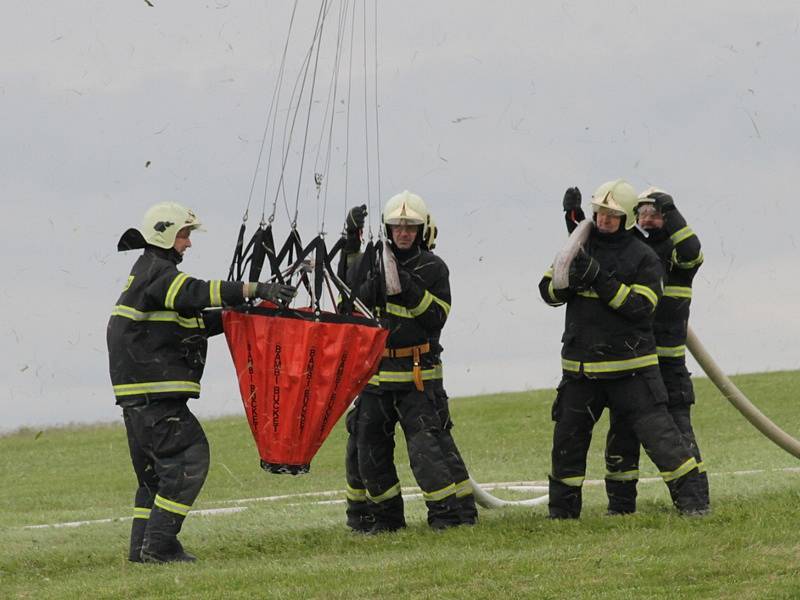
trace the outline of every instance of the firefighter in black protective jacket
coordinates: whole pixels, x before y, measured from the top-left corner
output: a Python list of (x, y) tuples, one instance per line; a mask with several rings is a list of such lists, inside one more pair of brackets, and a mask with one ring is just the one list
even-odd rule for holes
[(108, 323), (107, 338), (111, 379), (117, 404), (122, 407), (132, 461), (138, 484), (134, 502), (134, 516), (131, 533), (129, 560), (136, 562), (193, 562), (196, 558), (183, 550), (177, 535), (205, 480), (209, 466), (209, 446), (201, 425), (187, 407), (187, 399), (199, 397), (207, 347), (207, 337), (223, 332), (220, 311), (202, 312), (206, 308), (240, 304), (247, 298), (258, 297), (285, 304), (295, 296), (294, 288), (277, 284), (205, 281), (188, 276), (177, 269), (185, 250), (191, 247), (190, 233), (202, 226), (192, 211), (176, 203), (158, 203), (146, 212), (141, 229), (129, 229), (121, 237), (117, 250), (145, 249), (134, 265)]
[[(378, 373), (372, 377), (347, 418), (350, 439), (347, 461), (348, 495), (348, 525), (355, 530), (377, 533), (405, 528), (404, 506), (394, 460), (394, 430), (399, 421), (406, 439), (411, 467), (428, 509), (428, 523), (432, 528), (441, 529), (462, 524), (458, 503), (472, 501), (471, 490), (465, 469), (457, 470), (453, 456), (455, 447), (442, 419), (442, 369), (439, 340), (441, 330), (448, 316), (451, 301), (448, 270), (443, 260), (422, 247), (431, 226), (427, 207), (419, 196), (406, 191), (391, 198), (384, 209), (383, 218), (400, 285), (400, 292), (388, 296), (385, 315), (390, 333)], [(368, 306), (376, 306), (378, 273), (372, 273), (358, 289), (358, 296)], [(348, 271), (357, 271), (357, 264), (353, 264)], [(352, 446), (353, 437), (356, 443), (356, 452)]]
[(632, 429), (659, 470), (677, 509), (685, 515), (701, 514), (707, 510), (696, 460), (667, 411), (667, 393), (658, 370), (658, 360), (652, 325), (654, 312), (662, 293), (662, 270), (656, 254), (629, 231), (635, 224), (636, 193), (628, 183), (618, 179), (601, 185), (591, 199), (595, 223), (585, 247), (570, 266), (569, 288), (554, 289), (551, 270), (540, 281), (540, 294), (552, 306), (567, 305), (562, 352), (562, 378), (552, 410), (554, 429), (552, 453), (552, 471), (549, 478), (549, 513), (551, 518), (576, 518), (580, 516), (587, 455), (593, 427), (606, 406), (610, 408), (612, 422), (621, 421)]
[[(632, 231), (653, 249), (661, 261), (665, 276), (664, 293), (656, 309), (653, 325), (660, 372), (668, 393), (668, 411), (697, 460), (705, 503), (709, 503), (708, 479), (691, 422), (691, 406), (695, 400), (693, 387), (685, 359), (688, 322), (692, 293), (692, 282), (703, 261), (700, 240), (676, 208), (673, 198), (661, 190), (650, 188), (639, 195), (636, 213), (638, 227)], [(606, 486), (609, 514), (629, 514), (635, 512), (639, 471), (640, 446), (631, 428), (620, 422), (614, 422), (608, 431), (606, 448)], [(563, 202), (568, 230), (571, 232), (584, 217), (581, 207), (581, 195), (578, 188), (569, 188), (565, 193)]]

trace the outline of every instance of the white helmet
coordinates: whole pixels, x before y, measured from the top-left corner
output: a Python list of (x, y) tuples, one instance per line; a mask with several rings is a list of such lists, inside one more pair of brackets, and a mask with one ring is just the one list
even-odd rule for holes
[(425, 240), (431, 223), (431, 218), (424, 200), (419, 196), (406, 190), (389, 199), (384, 209), (382, 217), (383, 224), (386, 226), (386, 232), (391, 240), (391, 234), (388, 225), (422, 225), (420, 241)]
[(119, 251), (142, 248), (146, 245), (151, 245), (165, 249), (173, 248), (178, 232), (184, 228), (197, 229), (203, 231), (201, 223), (193, 211), (177, 203), (171, 202), (163, 202), (151, 206), (145, 213), (141, 228), (137, 229), (132, 228), (127, 230), (122, 236), (118, 244)]
[(638, 205), (647, 204), (655, 204), (655, 198), (649, 197), (653, 194), (668, 194), (664, 190), (651, 186), (639, 194), (638, 198), (637, 209)]
[(592, 197), (591, 203), (593, 212), (597, 213), (600, 208), (607, 209), (621, 216), (625, 217), (625, 229), (632, 229), (636, 223), (635, 210), (639, 200), (633, 187), (629, 183), (619, 178), (618, 180), (606, 182), (597, 188)]

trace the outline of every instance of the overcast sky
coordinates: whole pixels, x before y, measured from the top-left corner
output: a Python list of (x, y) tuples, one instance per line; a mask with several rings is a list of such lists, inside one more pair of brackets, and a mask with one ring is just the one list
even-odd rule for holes
[[(558, 381), (563, 310), (548, 308), (538, 297), (537, 282), (566, 238), (559, 204), (565, 187), (579, 185), (586, 201), (602, 181), (624, 177), (640, 190), (653, 184), (669, 191), (702, 242), (706, 260), (696, 280), (691, 324), (728, 374), (800, 368), (798, 300), (800, 287), (797, 180), (800, 169), (800, 83), (795, 73), (800, 50), (800, 6), (796, 1), (678, 2), (415, 1), (379, 2), (377, 67), (381, 199), (378, 195), (375, 147), (366, 155), (363, 129), (351, 128), (348, 204), (367, 202), (365, 156), (371, 156), (369, 200), (375, 216), (388, 196), (407, 188), (424, 197), (441, 228), (438, 252), (450, 266), (454, 305), (443, 335), (446, 384), (452, 396), (555, 386)], [(289, 22), (291, 1), (156, 0), (75, 2), (32, 1), (6, 6), (0, 26), (0, 101), (3, 113), (0, 242), (3, 265), (0, 383), (0, 429), (119, 419), (108, 377), (105, 324), (137, 253), (115, 253), (117, 239), (155, 201), (174, 200), (194, 208), (209, 232), (195, 234), (181, 269), (200, 278), (224, 278), (250, 187)], [(241, 414), (235, 375), (223, 337), (212, 340), (201, 400), (191, 403), (199, 415)], [(286, 85), (294, 84), (320, 2), (303, 1), (296, 20), (297, 44), (289, 47)], [(352, 86), (351, 119), (364, 120), (363, 51), (357, 45), (352, 75), (339, 80)], [(342, 178), (330, 168), (326, 230), (340, 228), (345, 206)], [(301, 231), (308, 240), (316, 233), (320, 206), (310, 190), (301, 192)], [(335, 52), (331, 41), (321, 50), (316, 93), (323, 109)], [(345, 103), (338, 103), (333, 163), (343, 166)], [(292, 195), (297, 184), (296, 152), (286, 170)], [(333, 3), (325, 26), (334, 31), (340, 5)], [(285, 209), (275, 221), (279, 237), (288, 231)], [(309, 136), (309, 163), (315, 162), (318, 134)], [(374, 46), (366, 61), (374, 72)]]

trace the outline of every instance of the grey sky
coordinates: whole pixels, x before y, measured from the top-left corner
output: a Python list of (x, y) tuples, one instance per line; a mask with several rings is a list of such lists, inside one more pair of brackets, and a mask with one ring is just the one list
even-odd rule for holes
[[(800, 9), (796, 2), (484, 2), (379, 2), (378, 84), (382, 199), (377, 199), (373, 162), (372, 207), (406, 187), (425, 197), (441, 228), (439, 252), (450, 265), (454, 300), (451, 318), (444, 332), (446, 382), (452, 396), (556, 385), (563, 312), (543, 305), (536, 290), (539, 279), (565, 238), (559, 203), (565, 187), (579, 185), (586, 200), (601, 182), (623, 176), (640, 189), (654, 184), (669, 191), (703, 242), (706, 261), (696, 281), (691, 324), (728, 373), (800, 368), (800, 335), (796, 180), (800, 163), (800, 86), (793, 72), (800, 49)], [(292, 2), (219, 0), (207, 2), (138, 1), (25, 2), (5, 9), (0, 30), (0, 99), (3, 109), (0, 242), (3, 263), (0, 383), (0, 431), (19, 426), (118, 419), (107, 373), (104, 326), (136, 253), (116, 254), (116, 240), (155, 201), (174, 200), (193, 207), (209, 231), (197, 235), (181, 269), (200, 278), (224, 278), (248, 193)], [(192, 405), (200, 415), (241, 412), (235, 376), (223, 337), (212, 341), (202, 398)], [(366, 202), (362, 130), (352, 132), (349, 204)], [(342, 185), (331, 172), (326, 229), (335, 233), (343, 217)], [(307, 239), (316, 233), (317, 203), (304, 187), (301, 204), (301, 230)], [(298, 17), (298, 37), (306, 44), (318, 2), (305, 1)], [(318, 83), (326, 94), (333, 52), (323, 52)], [(301, 48), (290, 49), (290, 84), (295, 79)], [(276, 230), (286, 235), (286, 211), (279, 211)], [(354, 95), (353, 118), (364, 118)], [(358, 70), (352, 84), (364, 94)], [(298, 182), (289, 167), (290, 191)], [(333, 143), (343, 146), (342, 129)]]

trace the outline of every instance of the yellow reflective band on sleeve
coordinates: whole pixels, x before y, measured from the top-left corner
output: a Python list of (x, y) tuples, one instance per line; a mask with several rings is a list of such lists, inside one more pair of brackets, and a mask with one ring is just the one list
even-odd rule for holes
[(409, 313), (414, 317), (418, 316), (424, 313), (427, 309), (433, 302), (434, 298), (432, 294), (426, 290), (421, 301), (416, 307), (409, 309)]
[(399, 482), (398, 482), (383, 493), (376, 496), (372, 496), (367, 490), (367, 498), (371, 501), (375, 503), (380, 503), (400, 495), (401, 491), (401, 487)]
[(186, 517), (191, 509), (191, 506), (169, 500), (157, 494), (154, 502), (155, 506), (172, 513)]
[(580, 372), (580, 368), (581, 364), (579, 361), (574, 361), (563, 358), (561, 359), (562, 369), (564, 370), (574, 372)]
[(658, 297), (656, 293), (648, 287), (643, 285), (637, 284), (633, 284), (631, 287), (633, 291), (643, 296), (649, 300), (655, 308), (658, 303)]
[(441, 489), (431, 492), (422, 491), (423, 499), (427, 501), (437, 502), (455, 494), (456, 492), (455, 484), (451, 484)]
[[(395, 383), (414, 382), (413, 371), (387, 371), (381, 370), (379, 373), (370, 378), (369, 383), (373, 385), (379, 385), (381, 382), (386, 383)], [(428, 380), (443, 379), (443, 366), (440, 364), (431, 369), (426, 369), (421, 371), (423, 381)]]
[(637, 481), (639, 478), (639, 469), (634, 470), (619, 472), (607, 472), (605, 478), (606, 480), (617, 481)]
[(690, 227), (687, 226), (670, 235), (670, 240), (676, 245), (694, 235), (695, 235), (693, 231)]
[(672, 358), (677, 358), (684, 357), (686, 352), (686, 345), (681, 345), (677, 346), (671, 347), (656, 346), (657, 354), (659, 357)]
[(568, 486), (573, 487), (581, 487), (584, 481), (585, 476), (577, 476), (562, 478), (557, 478), (553, 476), (553, 478)]
[(189, 276), (183, 273), (179, 273), (175, 278), (168, 289), (165, 300), (165, 307), (173, 310), (176, 297), (181, 287), (188, 277)]
[(583, 290), (585, 291), (581, 291), (577, 292), (577, 295), (583, 297), (587, 298), (598, 299), (599, 295), (593, 290)]
[(124, 286), (123, 291), (127, 291), (133, 283), (135, 276), (131, 275), (127, 279), (126, 285)]
[(551, 265), (545, 272), (543, 276), (543, 277), (552, 279), (554, 272), (553, 268)]
[(209, 282), (210, 300), (210, 306), (215, 307), (222, 307), (221, 288), (221, 280), (213, 280)]
[(470, 480), (467, 479), (462, 481), (455, 484), (455, 490), (456, 496), (460, 498), (465, 497), (473, 493), (473, 487)]
[(692, 457), (685, 462), (679, 467), (673, 471), (659, 472), (660, 475), (665, 482), (676, 480), (685, 475), (698, 466), (695, 458)]
[(409, 309), (401, 305), (387, 302), (386, 307), (388, 313), (403, 318), (412, 319), (424, 313), (432, 303), (436, 303), (437, 305), (441, 306), (445, 313), (445, 315), (449, 315), (450, 309), (450, 305), (429, 292), (426, 291), (420, 304), (413, 309)]
[(677, 268), (686, 269), (690, 269), (695, 267), (703, 263), (704, 259), (702, 252), (700, 252), (696, 259), (683, 262), (679, 260), (676, 250), (673, 250), (672, 257), (672, 261)]
[(117, 397), (136, 395), (150, 394), (172, 392), (181, 392), (200, 393), (201, 387), (199, 383), (190, 381), (162, 381), (158, 382), (146, 382), (130, 384), (113, 385), (114, 392)]
[(683, 298), (692, 299), (692, 288), (684, 286), (665, 286), (663, 295), (666, 297), (679, 298)]
[(365, 502), (367, 498), (367, 493), (366, 489), (353, 488), (348, 483), (346, 491), (346, 496), (348, 500), (358, 502)]
[(620, 284), (618, 291), (608, 304), (611, 308), (616, 309), (620, 307), (624, 302), (627, 298), (631, 291), (631, 288), (624, 284)]
[(451, 305), (443, 300), (432, 294), (431, 295), (433, 298), (434, 303), (440, 306), (444, 311), (446, 316), (449, 316), (450, 308), (451, 310)]
[(591, 374), (610, 373), (624, 371), (658, 365), (658, 356), (655, 354), (650, 354), (631, 359), (613, 361), (591, 362), (583, 362), (583, 369), (584, 373)]
[(386, 313), (403, 318), (412, 319), (415, 317), (411, 313), (406, 307), (397, 304), (386, 302)]
[(125, 318), (136, 321), (163, 322), (169, 322), (174, 323), (182, 327), (191, 329), (198, 328), (204, 328), (204, 323), (201, 318), (191, 317), (189, 318), (180, 316), (176, 311), (153, 311), (143, 312), (131, 307), (123, 305), (116, 305), (112, 312), (112, 316), (116, 316)]
[(705, 472), (706, 470), (705, 465), (703, 461), (699, 461), (697, 464), (698, 472), (701, 473)]
[(140, 507), (134, 507), (134, 511), (133, 518), (136, 519), (149, 519), (150, 514), (151, 510), (150, 508)]

